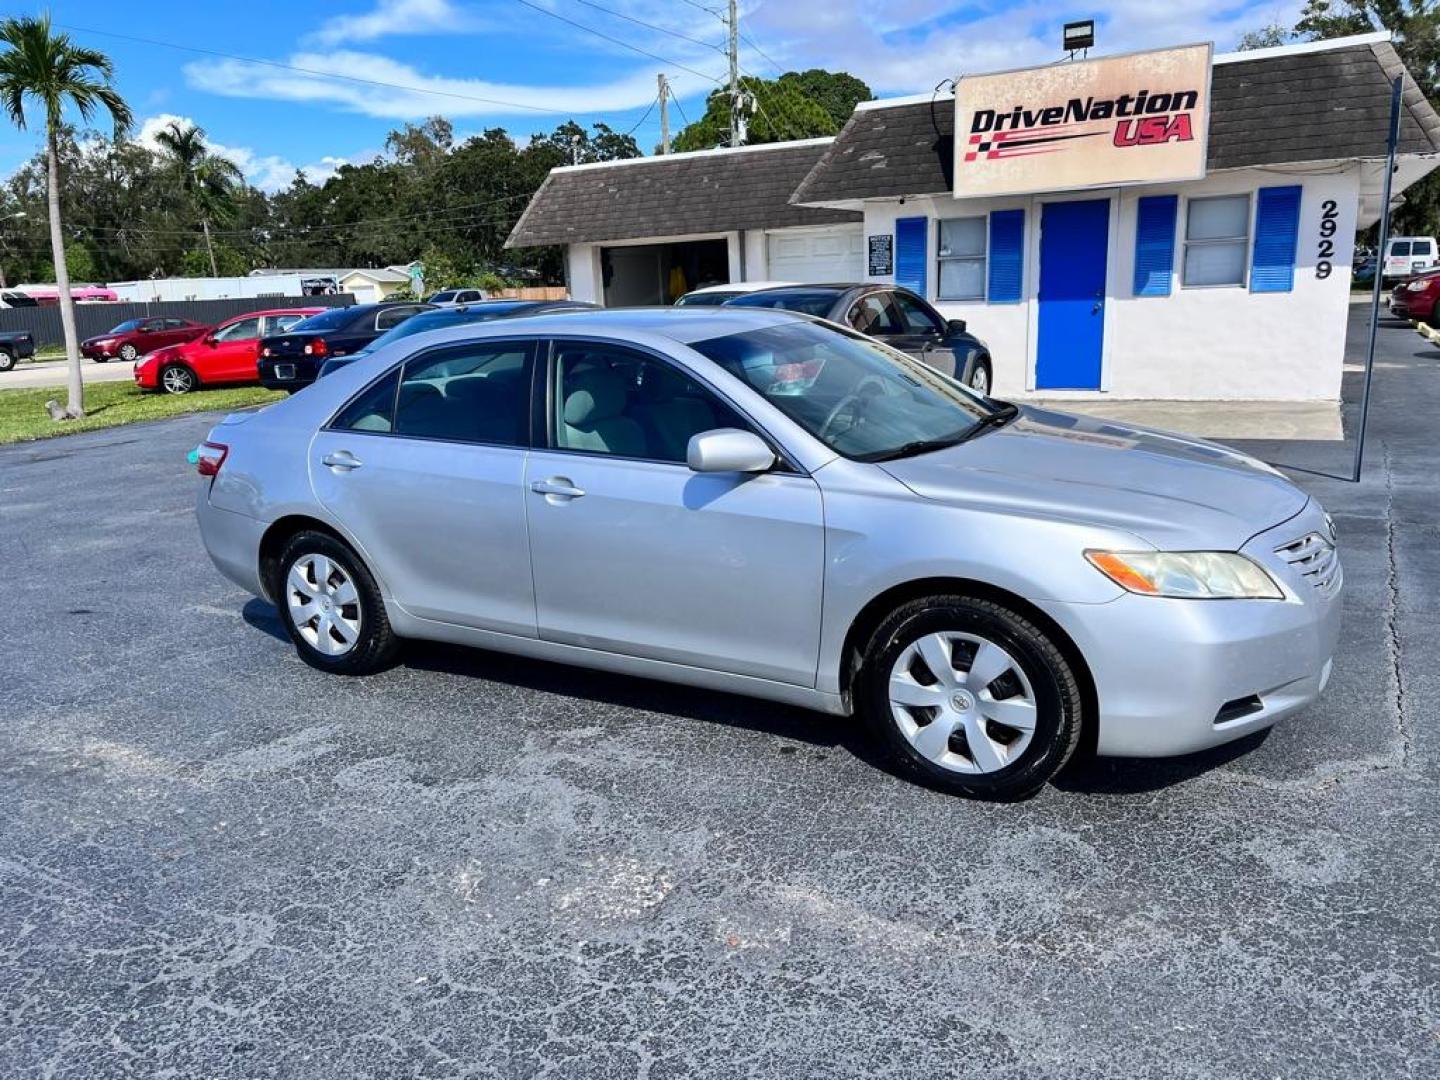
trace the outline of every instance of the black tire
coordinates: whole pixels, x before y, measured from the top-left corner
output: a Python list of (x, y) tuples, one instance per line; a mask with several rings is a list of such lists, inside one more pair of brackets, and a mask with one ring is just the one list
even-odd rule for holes
[(172, 363), (162, 367), (158, 374), (158, 388), (164, 392), (171, 394), (183, 394), (195, 390), (199, 385), (199, 381), (193, 370), (184, 364)]
[(16, 365), (17, 361), (13, 353), (7, 348), (0, 348), (0, 372), (11, 371)]
[[(988, 397), (993, 389), (993, 372), (988, 358), (982, 357), (976, 361), (972, 369), (968, 385), (979, 393)], [(977, 377), (983, 373), (984, 387), (977, 385)]]
[(93, 358), (95, 363), (104, 363), (108, 362), (108, 358), (103, 356), (97, 356)]
[(138, 351), (134, 345), (127, 342), (118, 351), (118, 356), (120, 360), (127, 362), (134, 362), (138, 356)]
[[(282, 549), (270, 590), (282, 621), (301, 658), (311, 666), (328, 673), (344, 675), (367, 675), (383, 670), (393, 663), (399, 648), (399, 641), (389, 624), (378, 585), (361, 559), (346, 545), (328, 533), (306, 530), (291, 536)], [(357, 596), (354, 606), (358, 623), (358, 638), (348, 651), (338, 656), (328, 654), (310, 642), (297, 624), (290, 600), (292, 593), (288, 581), (291, 569), (303, 560), (314, 556), (322, 556), (338, 566), (354, 585)]]
[[(1034, 795), (1065, 765), (1079, 744), (1082, 726), (1083, 699), (1074, 670), (1048, 635), (1030, 620), (1002, 604), (960, 595), (941, 595), (917, 599), (897, 609), (879, 625), (865, 649), (855, 688), (857, 712), (899, 772), (937, 790), (980, 799), (1013, 802)], [(1014, 658), (1029, 683), (1034, 699), (1034, 730), (1029, 742), (1014, 760), (992, 772), (960, 772), (923, 756), (903, 733), (891, 707), (889, 688), (890, 673), (903, 652), (922, 637), (939, 632), (969, 634), (994, 643)], [(1013, 732), (986, 727), (998, 737), (1016, 738)], [(998, 678), (990, 686), (1001, 686)]]

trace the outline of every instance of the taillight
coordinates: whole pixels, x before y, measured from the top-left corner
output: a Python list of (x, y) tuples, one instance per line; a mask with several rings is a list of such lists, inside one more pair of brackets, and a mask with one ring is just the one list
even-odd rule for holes
[(261, 353), (262, 357), (269, 357), (274, 354), (272, 354), (272, 350), (268, 347), (263, 347)]
[(310, 355), (321, 357), (325, 356), (328, 351), (328, 346), (323, 338), (318, 338), (306, 345), (303, 350), (306, 355)]
[(197, 448), (196, 464), (199, 475), (209, 477), (217, 476), (228, 454), (228, 445), (206, 441)]

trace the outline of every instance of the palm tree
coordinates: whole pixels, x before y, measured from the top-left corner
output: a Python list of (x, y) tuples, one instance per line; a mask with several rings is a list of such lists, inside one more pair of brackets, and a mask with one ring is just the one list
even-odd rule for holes
[(39, 105), (44, 114), (50, 236), (69, 372), (67, 414), (72, 417), (83, 416), (83, 388), (74, 308), (65, 256), (60, 209), (58, 139), (65, 107), (73, 106), (88, 123), (102, 107), (110, 114), (117, 140), (131, 124), (131, 111), (112, 84), (114, 72), (111, 60), (101, 52), (75, 44), (66, 33), (53, 33), (49, 13), (39, 16), (9, 17), (0, 22), (0, 85), (0, 106), (19, 129), (26, 129), (25, 104)]
[(212, 153), (207, 146), (203, 129), (193, 124), (187, 125), (172, 120), (165, 128), (156, 133), (155, 141), (173, 160), (180, 173), (182, 189), (199, 214), (213, 276), (219, 276), (209, 227), (211, 218), (225, 219), (233, 211), (234, 188), (243, 182), (243, 173), (230, 159)]

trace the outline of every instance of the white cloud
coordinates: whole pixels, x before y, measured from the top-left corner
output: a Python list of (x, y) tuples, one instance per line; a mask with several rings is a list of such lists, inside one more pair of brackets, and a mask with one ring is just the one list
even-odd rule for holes
[[(589, 115), (646, 106), (655, 96), (655, 75), (651, 69), (634, 70), (610, 82), (586, 86), (535, 86), (426, 75), (407, 65), (377, 54), (343, 50), (326, 54), (298, 53), (286, 59), (289, 65), (323, 74), (260, 66), (239, 61), (210, 61), (187, 64), (183, 70), (190, 85), (198, 90), (239, 98), (257, 98), (332, 105), (350, 111), (387, 119), (417, 119), (437, 114), (453, 117), (512, 115), (523, 113), (563, 115)], [(340, 81), (336, 75), (364, 81)], [(673, 81), (683, 85), (684, 79), (678, 75)]]
[[(323, 156), (318, 161), (298, 166), (293, 161), (280, 155), (262, 154), (249, 147), (219, 143), (206, 137), (211, 151), (234, 162), (251, 185), (269, 193), (290, 186), (298, 169), (311, 183), (322, 184), (345, 164), (372, 160), (377, 154), (373, 152), (353, 155), (349, 157)], [(153, 150), (159, 150), (154, 136), (174, 121), (187, 126), (194, 123), (191, 118), (171, 113), (163, 113), (148, 117), (142, 122), (135, 136), (136, 141)]]
[[(1044, 0), (1020, 0), (1014, 3), (936, 2), (932, 0), (893, 0), (879, 9), (861, 0), (831, 0), (824, 6), (771, 3), (751, 5), (741, 27), (773, 60), (791, 69), (815, 67), (847, 71), (867, 81), (879, 94), (928, 91), (940, 80), (963, 73), (991, 71), (1061, 60), (1060, 35), (1067, 14)], [(1229, 51), (1242, 33), (1273, 23), (1293, 27), (1301, 5), (1300, 0), (1254, 0), (1232, 5), (1216, 4), (1211, 0), (1109, 0), (1097, 20), (1097, 54), (1213, 40), (1219, 51)], [(753, 49), (746, 51), (741, 63), (755, 73), (774, 74), (774, 70)]]
[(467, 32), (480, 29), (482, 24), (469, 12), (459, 9), (449, 0), (377, 0), (376, 6), (369, 12), (332, 16), (310, 38), (319, 44), (333, 45), (349, 41), (372, 41), (385, 36)]

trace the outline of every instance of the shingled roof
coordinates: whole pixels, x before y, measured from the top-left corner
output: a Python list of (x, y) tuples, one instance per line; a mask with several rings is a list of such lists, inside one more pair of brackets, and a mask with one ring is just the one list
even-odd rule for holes
[(859, 212), (798, 207), (790, 203), (791, 195), (832, 140), (821, 139), (765, 145), (728, 152), (702, 152), (554, 169), (532, 199), (507, 240), (507, 247), (626, 240), (750, 229), (859, 222)]
[[(1237, 167), (1355, 158), (1383, 158), (1386, 148), (1392, 78), (1405, 69), (1391, 44), (1366, 38), (1331, 48), (1263, 51), (1254, 57), (1217, 58), (1212, 74), (1212, 105), (1207, 167), (1210, 171)], [(934, 101), (861, 105), (792, 196), (795, 204), (832, 205), (867, 199), (944, 193), (952, 190), (954, 101), (940, 96)], [(1440, 118), (1406, 73), (1399, 150), (1403, 155), (1440, 153)]]

